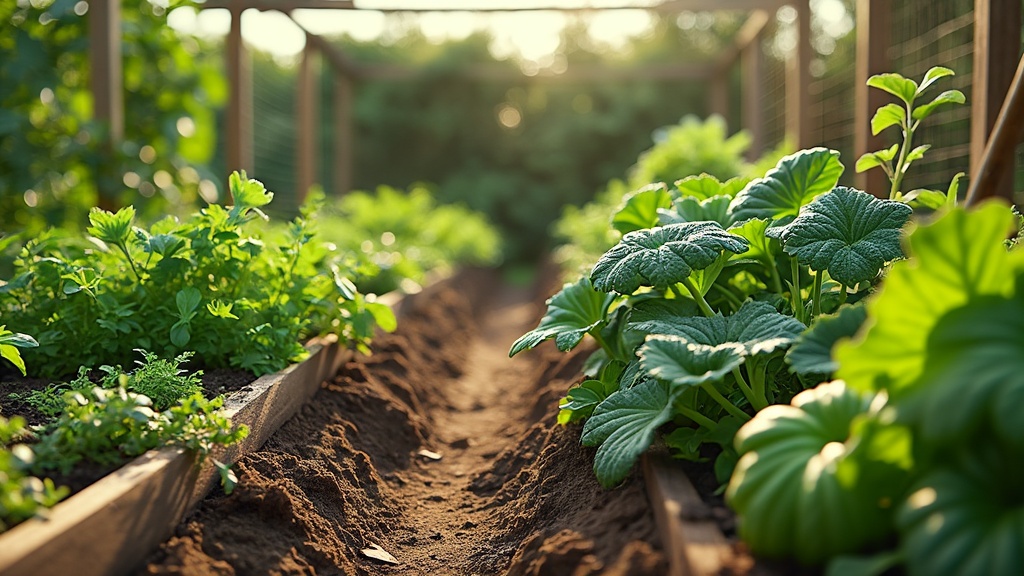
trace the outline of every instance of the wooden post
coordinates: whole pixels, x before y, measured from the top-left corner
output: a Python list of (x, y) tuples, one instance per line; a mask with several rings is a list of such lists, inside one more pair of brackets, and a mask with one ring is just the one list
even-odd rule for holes
[(811, 146), (810, 114), (809, 97), (811, 48), (810, 41), (810, 0), (795, 0), (791, 5), (797, 10), (797, 42), (794, 56), (791, 60), (786, 89), (787, 106), (787, 135), (798, 149)]
[[(119, 0), (92, 0), (88, 14), (89, 37), (90, 87), (93, 97), (93, 117), (104, 124), (108, 130), (104, 150), (106, 158), (112, 159), (115, 148), (123, 138), (124, 128), (123, 79), (121, 40), (121, 6)], [(115, 162), (103, 162), (97, 175), (98, 206), (109, 211), (119, 208), (118, 196), (122, 188), (120, 174), (114, 173)]]
[[(986, 197), (1001, 195), (1007, 191), (1011, 200), (1013, 193), (1012, 180), (1016, 149), (1024, 129), (1024, 58), (1020, 58), (1016, 73), (988, 140), (981, 159), (972, 175), (966, 201), (968, 205)], [(1000, 182), (1006, 186), (999, 187)]]
[[(974, 52), (971, 103), (972, 108), (970, 157), (971, 177), (972, 182), (978, 177), (987, 142), (1012, 81), (1021, 43), (1021, 4), (1019, 0), (975, 0)], [(991, 196), (1012, 197), (1014, 164), (1012, 147), (1001, 152), (1010, 156), (998, 163), (1000, 172), (988, 175), (986, 189), (977, 191), (977, 198)]]
[(334, 143), (335, 164), (334, 169), (334, 194), (339, 196), (351, 191), (354, 179), (353, 118), (353, 81), (338, 70), (334, 70)]
[[(883, 91), (869, 87), (865, 84), (870, 76), (891, 71), (888, 53), (891, 41), (891, 0), (858, 0), (856, 7), (856, 23), (857, 43), (855, 73), (855, 96), (854, 155), (855, 159), (868, 152), (873, 152), (887, 147), (887, 139), (881, 135), (871, 135), (870, 121), (876, 110), (890, 101), (888, 96)], [(889, 180), (881, 168), (874, 168), (855, 176), (855, 186), (880, 198), (888, 198), (890, 186)]]
[(709, 115), (719, 115), (725, 120), (727, 127), (729, 123), (729, 75), (731, 67), (727, 66), (721, 68), (715, 73), (708, 78), (709, 85), (708, 96), (708, 107)]
[(296, 104), (297, 147), (296, 147), (298, 171), (295, 190), (297, 201), (300, 205), (305, 199), (309, 189), (317, 180), (317, 166), (319, 134), (318, 108), (319, 74), (316, 68), (317, 60), (317, 50), (307, 36), (299, 71)]
[(744, 49), (741, 54), (741, 62), (743, 78), (741, 85), (742, 111), (742, 124), (751, 137), (751, 144), (747, 153), (748, 160), (753, 161), (760, 157), (763, 152), (764, 144), (764, 120), (763, 116), (764, 84), (764, 58), (761, 43), (763, 34), (759, 32), (755, 37)]
[[(231, 9), (231, 25), (226, 43), (229, 90), (229, 100), (226, 123), (226, 159), (228, 172), (236, 170), (253, 171), (252, 138), (252, 91), (251, 64), (242, 37), (241, 25), (242, 9)], [(231, 202), (231, 191), (225, 187), (224, 202)]]

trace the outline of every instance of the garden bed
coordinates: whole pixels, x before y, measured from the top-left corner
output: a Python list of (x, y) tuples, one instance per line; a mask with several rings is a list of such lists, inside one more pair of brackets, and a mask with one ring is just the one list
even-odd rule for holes
[[(235, 465), (241, 482), (230, 497), (218, 492), (207, 498), (150, 560), (144, 574), (233, 574), (256, 573), (314, 574), (667, 574), (669, 567), (642, 476), (637, 472), (615, 490), (603, 490), (590, 474), (593, 452), (578, 445), (578, 429), (556, 425), (553, 407), (578, 376), (586, 353), (561, 354), (551, 348), (532, 358), (507, 359), (508, 344), (541, 313), (541, 292), (498, 286), (493, 278), (480, 275), (455, 283), (459, 290), (443, 290), (413, 301), (397, 332), (376, 341), (372, 357), (354, 359), (260, 450), (245, 456)], [(395, 563), (374, 559), (372, 549), (392, 554)]]
[(230, 398), (223, 409), (236, 425), (245, 423), (250, 429), (250, 435), (238, 445), (213, 452), (201, 467), (196, 467), (194, 456), (181, 449), (173, 448), (152, 451), (119, 468), (53, 508), (46, 519), (29, 520), (0, 536), (0, 573), (33, 575), (45, 573), (122, 574), (138, 563), (213, 486), (218, 475), (211, 461), (233, 462), (241, 455), (258, 447), (313, 394), (321, 381), (330, 377), (351, 354), (330, 340), (309, 343), (309, 358), (280, 372), (259, 378)]

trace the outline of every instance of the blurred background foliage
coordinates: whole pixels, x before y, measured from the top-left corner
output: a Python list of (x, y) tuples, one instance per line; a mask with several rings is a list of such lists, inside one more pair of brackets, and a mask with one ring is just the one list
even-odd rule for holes
[[(359, 65), (387, 64), (415, 67), (416, 74), (399, 80), (360, 80), (355, 84), (354, 188), (406, 190), (429, 181), (433, 200), (442, 205), (455, 203), (481, 212), (503, 233), (505, 261), (530, 261), (553, 247), (549, 232), (566, 205), (581, 206), (598, 195), (608, 203), (636, 183), (659, 179), (672, 180), (696, 172), (722, 170), (721, 177), (744, 172), (743, 139), (731, 140), (724, 125), (719, 143), (672, 142), (673, 127), (686, 115), (706, 115), (706, 89), (700, 82), (657, 80), (587, 81), (551, 80), (539, 75), (512, 75), (508, 80), (471, 78), (461, 72), (472, 66), (501, 67), (536, 74), (538, 66), (492, 55), (489, 36), (479, 32), (459, 40), (431, 42), (409, 15), (390, 15), (387, 37), (367, 42), (341, 36), (330, 41)], [(222, 154), (223, 112), (227, 97), (221, 41), (192, 37), (167, 27), (167, 11), (192, 4), (191, 0), (124, 0), (125, 135), (116, 150), (104, 149), (104, 127), (92, 119), (87, 50), (87, 2), (71, 0), (13, 0), (0, 5), (0, 232), (36, 231), (47, 225), (83, 226), (90, 205), (134, 204), (144, 220), (165, 214), (184, 214), (216, 198), (227, 171)], [(626, 68), (648, 64), (711, 61), (742, 23), (742, 14), (723, 13), (684, 24), (675, 16), (659, 17), (649, 32), (615, 51), (594, 43), (580, 20), (564, 29), (558, 50), (539, 67), (555, 70), (590, 64)], [(254, 53), (253, 77), (285, 96), (255, 115), (256, 176), (278, 195), (271, 209), (282, 216), (298, 212), (294, 170), (296, 61)], [(331, 75), (322, 77), (321, 183), (332, 183)], [(675, 161), (656, 148), (639, 164), (636, 158), (656, 141), (671, 149), (688, 146), (704, 160)]]
[(209, 42), (176, 33), (166, 25), (167, 10), (193, 3), (188, 0), (168, 0), (159, 5), (143, 0), (123, 0), (124, 138), (113, 151), (105, 145), (107, 127), (93, 119), (88, 52), (88, 2), (73, 0), (11, 0), (0, 3), (0, 230), (37, 232), (47, 224), (83, 228), (87, 209), (95, 205), (134, 204), (144, 216), (189, 212), (197, 205), (202, 181), (224, 178), (210, 167), (218, 146), (216, 113), (226, 102), (227, 86), (221, 72), (221, 57)]

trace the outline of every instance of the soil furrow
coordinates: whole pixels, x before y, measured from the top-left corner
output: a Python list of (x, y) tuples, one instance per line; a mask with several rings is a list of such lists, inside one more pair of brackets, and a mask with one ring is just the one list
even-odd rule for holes
[[(616, 490), (602, 490), (591, 477), (592, 455), (578, 445), (578, 431), (554, 424), (555, 404), (579, 373), (585, 353), (562, 354), (549, 348), (508, 360), (509, 343), (537, 322), (538, 304), (527, 289), (496, 286), (492, 278), (482, 276), (418, 300), (397, 333), (380, 339), (372, 356), (351, 363), (262, 448), (239, 462), (240, 485), (232, 495), (217, 494), (207, 499), (150, 561), (146, 574), (542, 574), (578, 576), (593, 574), (660, 574), (665, 568), (641, 481), (633, 477)], [(398, 564), (388, 564), (359, 552), (374, 545), (393, 555)]]

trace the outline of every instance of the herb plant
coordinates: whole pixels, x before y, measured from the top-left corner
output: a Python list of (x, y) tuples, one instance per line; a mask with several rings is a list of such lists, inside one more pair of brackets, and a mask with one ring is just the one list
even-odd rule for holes
[(30, 336), (20, 333), (16, 333), (6, 329), (6, 326), (0, 324), (0, 357), (10, 362), (18, 368), (22, 375), (26, 375), (26, 369), (24, 361), (18, 348), (30, 348), (37, 347), (38, 343)]
[(39, 346), (25, 352), (39, 376), (56, 378), (71, 374), (81, 365), (128, 364), (138, 347), (162, 357), (173, 357), (186, 350), (195, 351), (197, 363), (205, 367), (229, 366), (248, 370), (258, 375), (278, 370), (305, 355), (301, 340), (332, 331), (345, 342), (364, 349), (376, 325), (392, 328), (395, 320), (386, 306), (369, 302), (355, 290), (337, 254), (315, 238), (315, 205), (308, 205), (282, 234), (262, 233), (257, 224), (267, 219), (261, 210), (274, 196), (259, 183), (235, 172), (230, 180), (235, 206), (210, 205), (183, 222), (167, 217), (147, 229), (137, 226), (131, 206), (114, 213), (94, 209), (87, 239), (48, 234), (26, 242), (16, 263), (15, 276), (0, 287), (0, 313), (36, 336)]
[(29, 474), (28, 470), (34, 465), (34, 455), (31, 447), (20, 443), (12, 444), (28, 434), (23, 419), (16, 417), (9, 420), (0, 416), (0, 533), (27, 519), (44, 514), (46, 509), (53, 506), (68, 494), (67, 488), (56, 488), (51, 479), (41, 479)]
[[(217, 412), (223, 405), (223, 398), (207, 400), (198, 394), (187, 397), (165, 411), (154, 411), (150, 398), (121, 388), (107, 389), (97, 387), (87, 392), (69, 392), (65, 397), (65, 409), (59, 418), (46, 428), (33, 448), (36, 456), (31, 469), (39, 474), (54, 470), (66, 474), (78, 463), (84, 460), (103, 465), (111, 466), (155, 448), (167, 446), (179, 446), (195, 452), (201, 462), (216, 445), (230, 446), (248, 436), (248, 427), (242, 426), (233, 428), (228, 418)], [(233, 477), (225, 466), (218, 465), (226, 490), (233, 486)]]

